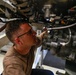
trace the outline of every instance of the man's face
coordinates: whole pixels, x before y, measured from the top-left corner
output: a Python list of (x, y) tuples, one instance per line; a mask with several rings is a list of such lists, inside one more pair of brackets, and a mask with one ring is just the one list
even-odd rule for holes
[(24, 46), (32, 46), (36, 45), (37, 40), (36, 36), (36, 32), (33, 30), (31, 26), (26, 23), (27, 24), (22, 24), (20, 27), (20, 28), (19, 32), (20, 30), (19, 34), (18, 38), (19, 38)]

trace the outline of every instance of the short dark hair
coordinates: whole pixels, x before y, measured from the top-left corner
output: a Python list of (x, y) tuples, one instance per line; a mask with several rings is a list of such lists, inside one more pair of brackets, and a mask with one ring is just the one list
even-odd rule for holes
[(12, 37), (14, 33), (18, 30), (21, 24), (28, 23), (24, 20), (12, 20), (14, 21), (10, 21), (5, 24), (6, 26), (6, 27), (5, 31), (6, 35), (11, 42), (13, 43)]

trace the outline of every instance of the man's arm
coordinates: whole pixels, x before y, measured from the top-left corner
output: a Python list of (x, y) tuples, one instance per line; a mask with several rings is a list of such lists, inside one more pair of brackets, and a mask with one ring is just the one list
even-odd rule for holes
[(38, 41), (37, 39), (37, 46), (39, 47), (42, 43), (43, 38), (45, 38), (45, 36), (43, 35), (47, 34), (47, 30), (43, 32), (39, 35), (37, 37)]

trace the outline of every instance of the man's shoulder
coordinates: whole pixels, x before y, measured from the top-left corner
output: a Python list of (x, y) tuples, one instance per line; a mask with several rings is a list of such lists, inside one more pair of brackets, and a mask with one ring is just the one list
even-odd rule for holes
[(16, 53), (12, 47), (7, 51), (7, 54), (6, 52), (5, 56), (3, 60), (4, 63), (10, 63), (15, 62), (16, 64), (16, 61), (20, 61), (19, 60)]
[(21, 55), (16, 51), (12, 48), (10, 48), (5, 55), (4, 59), (3, 60), (4, 63), (7, 64), (12, 64), (10, 63), (15, 64), (22, 64), (24, 61), (26, 64), (27, 60), (26, 57), (24, 57)]

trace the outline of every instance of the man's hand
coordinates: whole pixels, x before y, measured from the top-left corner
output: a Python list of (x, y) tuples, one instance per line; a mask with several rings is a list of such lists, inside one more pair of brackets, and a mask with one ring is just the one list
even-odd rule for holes
[(47, 35), (47, 30), (43, 31), (40, 35), (37, 36), (38, 39), (37, 42), (37, 46), (40, 46), (42, 43), (43, 38), (45, 38), (46, 33)]
[(38, 36), (41, 41), (44, 37), (45, 38), (46, 33), (47, 35), (47, 31), (48, 30), (44, 31), (39, 35)]

